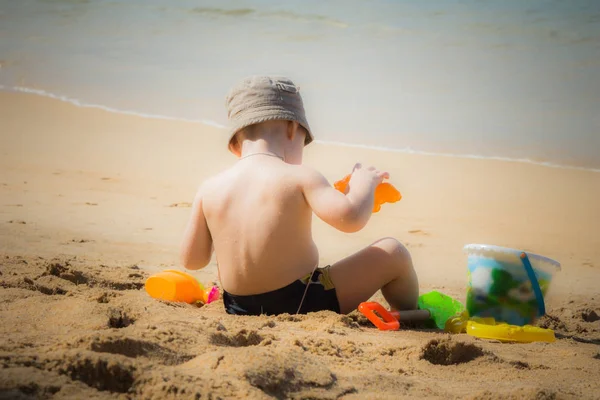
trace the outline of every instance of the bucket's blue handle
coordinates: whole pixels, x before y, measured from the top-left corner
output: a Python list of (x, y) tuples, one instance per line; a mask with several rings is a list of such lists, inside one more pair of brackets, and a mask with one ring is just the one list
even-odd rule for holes
[(522, 252), (520, 257), (528, 276), (530, 281), (537, 301), (539, 314), (540, 317), (545, 315), (545, 304), (542, 292), (535, 274), (529, 259), (526, 253)]

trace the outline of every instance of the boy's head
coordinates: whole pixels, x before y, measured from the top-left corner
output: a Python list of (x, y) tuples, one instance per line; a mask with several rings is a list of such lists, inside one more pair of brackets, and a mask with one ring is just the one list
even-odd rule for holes
[(313, 136), (306, 118), (302, 99), (299, 92), (299, 88), (288, 78), (271, 76), (252, 76), (245, 79), (232, 88), (226, 99), (228, 117), (231, 127), (228, 145), (230, 151), (239, 155), (240, 149), (236, 145), (239, 134), (244, 130), (245, 136), (250, 136), (259, 124), (271, 125), (277, 122), (290, 121), (295, 124), (288, 124), (290, 129), (299, 129), (305, 132), (304, 146), (313, 141)]

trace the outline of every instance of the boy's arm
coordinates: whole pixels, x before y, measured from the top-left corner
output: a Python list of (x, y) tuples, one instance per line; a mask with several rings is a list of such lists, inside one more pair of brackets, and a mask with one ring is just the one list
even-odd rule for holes
[(183, 266), (187, 269), (194, 270), (204, 268), (210, 261), (213, 248), (212, 238), (209, 230), (207, 224), (203, 210), (202, 203), (202, 190), (200, 189), (197, 194), (192, 207), (191, 217), (185, 232), (181, 250), (181, 258)]
[(347, 194), (343, 194), (332, 186), (323, 175), (316, 171), (306, 168), (307, 172), (303, 187), (304, 195), (309, 205), (317, 216), (322, 220), (340, 231), (348, 233), (357, 232), (365, 226), (371, 216), (374, 202), (374, 189), (376, 185), (364, 181), (354, 182)]

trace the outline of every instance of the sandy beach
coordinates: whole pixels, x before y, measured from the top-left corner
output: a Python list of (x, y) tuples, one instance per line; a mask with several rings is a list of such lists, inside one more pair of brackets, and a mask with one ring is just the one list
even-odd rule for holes
[[(314, 234), (323, 266), (386, 236), (396, 237), (410, 249), (420, 281), (421, 293), (436, 289), (464, 301), (467, 286), (466, 257), (462, 249), (467, 243), (486, 243), (526, 250), (559, 260), (563, 270), (555, 276), (547, 298), (548, 314), (537, 323), (556, 330), (556, 343), (510, 344), (406, 326), (395, 332), (380, 332), (356, 312), (346, 316), (325, 312), (300, 316), (244, 317), (226, 315), (221, 300), (200, 308), (190, 305), (161, 302), (149, 297), (142, 286), (150, 274), (168, 268), (179, 268), (178, 247), (196, 188), (205, 178), (237, 161), (226, 149), (226, 135), (221, 130), (196, 123), (139, 117), (78, 106), (36, 95), (0, 92), (0, 398), (14, 399), (45, 398), (95, 399), (124, 398), (271, 398), (334, 399), (461, 398), (486, 399), (591, 399), (600, 397), (600, 255), (600, 173), (516, 162), (409, 154), (314, 143), (305, 149), (305, 162), (323, 172), (331, 183), (349, 172), (356, 161), (390, 171), (391, 181), (403, 194), (402, 202), (384, 206), (361, 232), (345, 235), (315, 219)], [(207, 268), (191, 273), (206, 285), (218, 284), (215, 259)]]

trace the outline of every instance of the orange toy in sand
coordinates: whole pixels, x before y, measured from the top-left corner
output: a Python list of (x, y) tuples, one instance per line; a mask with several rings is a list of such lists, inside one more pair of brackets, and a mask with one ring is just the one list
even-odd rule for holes
[[(374, 204), (372, 212), (375, 213), (379, 211), (383, 203), (394, 203), (402, 199), (401, 193), (391, 184), (387, 182), (383, 182), (376, 187), (374, 197)], [(339, 190), (340, 192), (345, 193), (351, 177), (351, 173), (342, 179), (335, 182), (334, 185), (335, 189)]]
[(200, 302), (206, 304), (219, 299), (219, 292), (216, 287), (206, 290), (203, 285), (192, 276), (184, 272), (176, 270), (165, 270), (148, 278), (145, 284), (145, 288), (148, 294), (154, 298), (169, 301), (191, 303), (189, 304)]

